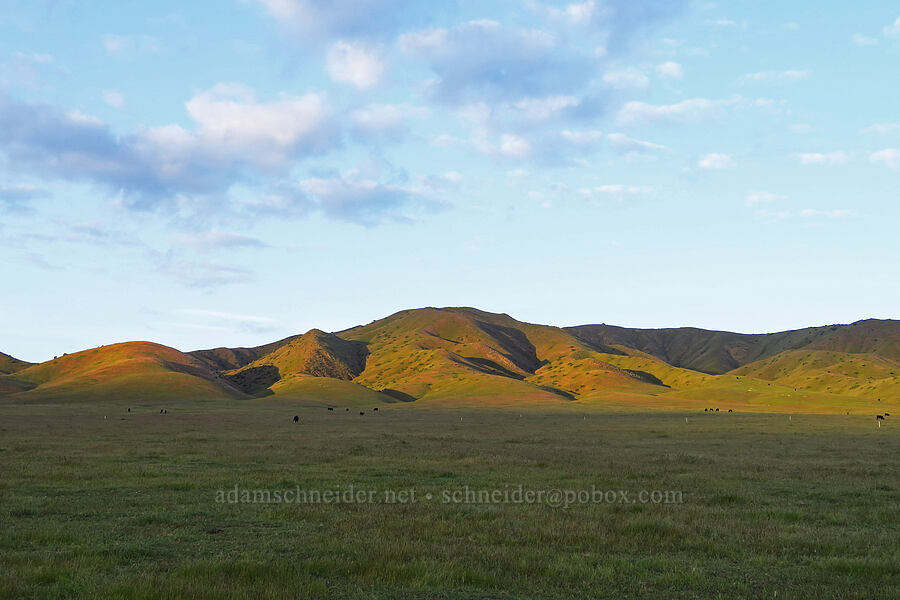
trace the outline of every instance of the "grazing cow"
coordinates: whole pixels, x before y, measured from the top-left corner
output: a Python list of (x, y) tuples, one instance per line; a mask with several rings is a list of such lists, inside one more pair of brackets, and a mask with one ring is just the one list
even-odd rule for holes
[(334, 410), (333, 407), (328, 407), (327, 409), (328, 411), (332, 411)]
[(373, 410), (373, 412), (375, 412), (379, 410), (378, 407), (375, 407)]
[(708, 408), (704, 408), (704, 412), (708, 412)]
[(719, 408), (717, 408), (716, 407), (715, 412), (719, 412)]
[(296, 414), (293, 418), (293, 422), (296, 423), (300, 422), (299, 421), (299, 416), (297, 415)]
[(729, 414), (730, 413), (734, 411), (732, 409), (728, 409)]
[(884, 420), (884, 416), (882, 415), (876, 415), (876, 420)]
[(359, 411), (361, 412), (359, 413), (361, 416), (365, 414), (363, 411)]
[(163, 409), (160, 409), (160, 414), (163, 414)]
[(166, 408), (164, 411), (164, 414), (168, 414), (166, 413), (168, 412)]

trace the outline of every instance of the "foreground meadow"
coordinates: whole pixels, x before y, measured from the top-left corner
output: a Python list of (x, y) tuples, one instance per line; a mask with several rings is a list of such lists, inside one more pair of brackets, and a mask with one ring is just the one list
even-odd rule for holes
[[(689, 412), (612, 413), (574, 406), (552, 409), (458, 409), (408, 405), (381, 406), (378, 412), (260, 400), (232, 403), (181, 402), (165, 405), (2, 405), (0, 415), (0, 598), (508, 598), (749, 597), (900, 598), (900, 429), (890, 416), (879, 429), (872, 417)], [(348, 491), (368, 494), (365, 502), (231, 503), (221, 494), (236, 490)], [(527, 501), (465, 501), (466, 489), (563, 493)], [(604, 501), (565, 502), (565, 493), (603, 491)]]

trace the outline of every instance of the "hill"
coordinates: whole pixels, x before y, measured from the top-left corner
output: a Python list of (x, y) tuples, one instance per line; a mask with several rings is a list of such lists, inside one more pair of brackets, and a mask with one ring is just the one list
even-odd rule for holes
[(244, 396), (224, 378), (197, 360), (172, 348), (149, 342), (128, 342), (96, 348), (62, 356), (21, 370), (13, 374), (0, 377), (0, 397), (17, 400), (25, 400), (55, 398), (81, 400), (91, 399), (144, 400), (184, 397), (229, 399)]
[(787, 351), (808, 348), (830, 349), (848, 352), (886, 352), (900, 359), (900, 322), (869, 320), (847, 325), (833, 325), (766, 334), (745, 334), (689, 328), (661, 329), (644, 329), (626, 328), (607, 325), (587, 325), (564, 328), (571, 334), (586, 343), (593, 345), (623, 346), (651, 354), (672, 365), (711, 374), (723, 374), (750, 363)]
[(364, 343), (345, 340), (337, 336), (314, 329), (305, 334), (289, 339), (286, 343), (280, 344), (273, 350), (240, 368), (228, 371), (224, 374), (232, 384), (248, 393), (255, 394), (264, 393), (277, 382), (282, 382), (278, 389), (286, 389), (283, 382), (296, 377), (307, 376), (348, 381), (358, 375), (364, 370), (368, 351)]
[(27, 368), (33, 364), (15, 358), (9, 355), (0, 352), (0, 375), (12, 374)]
[(688, 328), (664, 329), (632, 329), (601, 324), (562, 328), (521, 322), (508, 315), (465, 307), (427, 308), (402, 311), (368, 324), (332, 334), (316, 329), (261, 346), (199, 350), (187, 353), (143, 341), (92, 349), (34, 366), (1, 354), (0, 397), (11, 399), (103, 397), (107, 396), (160, 398), (187, 395), (220, 398), (273, 395), (279, 399), (337, 404), (415, 402), (474, 406), (581, 403), (608, 406), (692, 409), (726, 406), (742, 410), (870, 411), (879, 409), (879, 398), (896, 404), (900, 389), (900, 322), (872, 320), (765, 334), (746, 334)]

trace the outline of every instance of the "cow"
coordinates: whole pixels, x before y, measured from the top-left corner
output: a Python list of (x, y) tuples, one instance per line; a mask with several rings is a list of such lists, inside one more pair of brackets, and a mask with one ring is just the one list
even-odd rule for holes
[(885, 417), (890, 416), (890, 413), (885, 412), (884, 415)]
[(360, 411), (359, 415), (360, 414), (362, 416), (366, 413), (362, 412), (364, 411)]
[(728, 409), (728, 412), (731, 413), (734, 411), (732, 409)]
[(876, 415), (876, 420), (884, 420), (884, 416), (882, 415)]
[(373, 408), (373, 412), (377, 412), (379, 410), (378, 407), (374, 407), (376, 408)]
[(297, 415), (296, 414), (293, 418), (293, 422), (296, 423), (300, 422), (299, 421), (299, 416)]
[(328, 411), (332, 411), (334, 410), (333, 407), (328, 407), (327, 409)]
[(717, 408), (716, 407), (715, 412), (719, 412), (719, 408)]
[(704, 408), (704, 412), (708, 412), (708, 408)]

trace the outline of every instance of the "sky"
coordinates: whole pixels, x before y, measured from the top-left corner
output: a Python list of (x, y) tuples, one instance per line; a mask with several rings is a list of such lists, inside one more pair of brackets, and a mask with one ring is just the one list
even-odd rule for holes
[(845, 2), (630, 0), (543, 1), (275, 0), (115, 3), (86, 0), (0, 0), (0, 351), (31, 361), (123, 340), (151, 340), (181, 349), (264, 344), (315, 327), (332, 332), (421, 306), (473, 306), (526, 321), (564, 326), (599, 322), (634, 327), (691, 326), (745, 332), (765, 332), (874, 318), (900, 318), (900, 202), (900, 9), (894, 1), (871, 0), (864, 10), (848, 10)]

